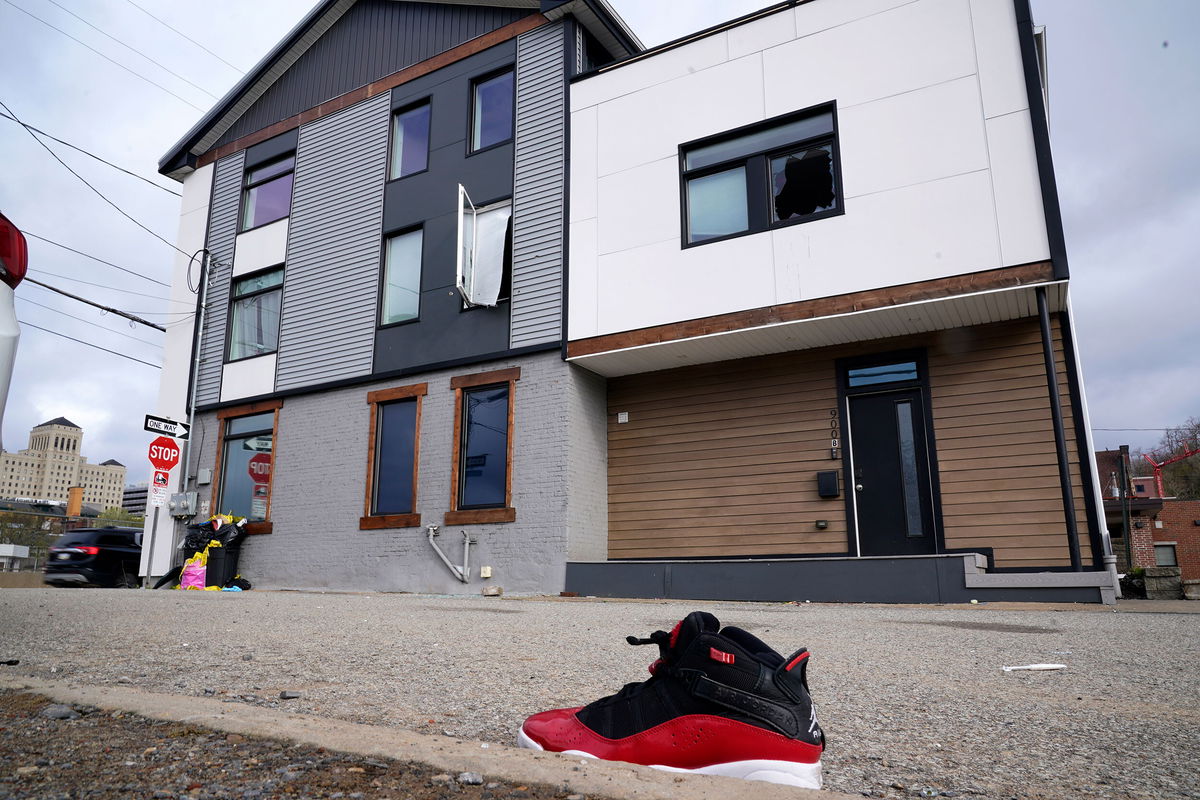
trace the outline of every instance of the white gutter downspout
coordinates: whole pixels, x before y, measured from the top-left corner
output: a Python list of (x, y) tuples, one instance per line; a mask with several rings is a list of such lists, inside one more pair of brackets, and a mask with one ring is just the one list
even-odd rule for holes
[(470, 578), (469, 559), (469, 549), (473, 541), (467, 532), (463, 530), (463, 562), (461, 567), (453, 565), (434, 540), (438, 534), (439, 526), (431, 524), (426, 526), (428, 533), (428, 541), (444, 564), (448, 567), (453, 575), (462, 583), (469, 583)]

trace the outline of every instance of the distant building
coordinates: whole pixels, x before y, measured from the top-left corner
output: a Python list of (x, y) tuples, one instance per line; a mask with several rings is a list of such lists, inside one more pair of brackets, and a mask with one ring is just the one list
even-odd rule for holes
[(143, 483), (137, 485), (125, 487), (121, 506), (124, 510), (134, 514), (144, 516), (146, 511), (148, 490), (147, 484)]
[(98, 464), (91, 464), (81, 455), (82, 429), (65, 418), (59, 417), (35, 426), (30, 433), (28, 448), (17, 453), (0, 453), (0, 498), (68, 502), (70, 487), (83, 487), (82, 503), (102, 508), (121, 507), (126, 468), (121, 463), (111, 459)]

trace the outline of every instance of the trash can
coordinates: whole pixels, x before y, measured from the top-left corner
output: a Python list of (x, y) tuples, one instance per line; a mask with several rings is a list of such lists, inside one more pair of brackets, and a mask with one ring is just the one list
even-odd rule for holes
[(244, 529), (237, 525), (224, 525), (212, 534), (213, 540), (208, 548), (208, 558), (206, 572), (206, 585), (224, 588), (236, 577), (242, 541), (245, 537)]

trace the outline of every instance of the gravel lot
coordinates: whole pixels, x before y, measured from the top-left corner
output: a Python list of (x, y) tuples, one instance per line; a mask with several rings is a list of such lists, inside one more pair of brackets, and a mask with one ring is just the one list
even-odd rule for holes
[[(625, 645), (624, 636), (669, 628), (687, 612), (699, 607), (752, 632), (785, 653), (803, 645), (813, 650), (809, 680), (830, 745), (825, 757), (826, 788), (875, 797), (953, 796), (995, 798), (1200, 798), (1200, 614), (1116, 612), (1098, 607), (894, 606), (651, 602), (280, 592), (236, 593), (114, 590), (8, 589), (0, 591), (0, 660), (21, 659), (18, 665), (0, 667), (8, 677), (23, 675), (87, 685), (124, 684), (159, 692), (204, 695), (298, 712), (508, 744), (525, 716), (547, 708), (581, 704), (641, 678), (654, 653)], [(1065, 663), (1069, 669), (1050, 672), (1003, 672), (1002, 665)], [(298, 699), (279, 700), (282, 691), (299, 692)]]

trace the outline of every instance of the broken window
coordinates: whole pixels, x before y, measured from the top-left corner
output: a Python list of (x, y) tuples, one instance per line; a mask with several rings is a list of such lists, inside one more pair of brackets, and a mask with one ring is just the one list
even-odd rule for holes
[(833, 106), (824, 106), (681, 146), (685, 215), (684, 245), (697, 244), (841, 213), (839, 194), (835, 123)]
[(508, 200), (478, 208), (472, 202), (465, 188), (459, 184), (459, 198), (457, 286), (466, 306), (494, 306), (507, 295), (512, 254), (512, 203)]

